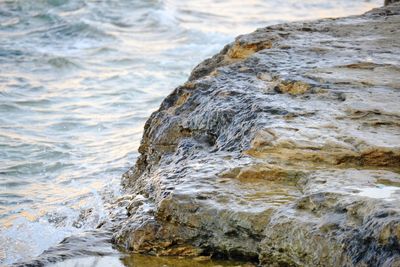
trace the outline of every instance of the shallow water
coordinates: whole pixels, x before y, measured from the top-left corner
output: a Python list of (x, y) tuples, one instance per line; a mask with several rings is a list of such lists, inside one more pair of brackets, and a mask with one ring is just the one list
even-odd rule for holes
[(93, 266), (106, 266), (121, 267), (125, 266), (130, 267), (149, 267), (147, 266), (156, 267), (242, 267), (246, 267), (245, 263), (240, 262), (236, 261), (208, 260), (203, 260), (191, 259), (172, 257), (157, 257), (153, 256), (131, 255), (114, 255), (112, 256), (103, 256), (105, 257), (94, 256), (82, 258), (70, 259), (60, 263), (50, 264), (49, 267), (74, 266), (74, 267)]
[[(106, 203), (119, 194), (119, 180), (121, 175), (135, 160), (144, 122), (173, 88), (185, 81), (191, 69), (203, 59), (215, 53), (239, 34), (250, 32), (259, 27), (286, 21), (333, 17), (357, 14), (381, 5), (381, 1), (344, 0), (332, 1), (321, 0), (293, 1), (261, 0), (241, 1), (195, 0), (191, 1), (163, 0), (114, 1), (106, 0), (2, 0), (0, 4), (0, 242), (0, 264), (8, 264), (36, 256), (68, 236), (92, 229), (99, 223), (107, 219)], [(82, 213), (90, 210), (89, 219), (81, 220)]]

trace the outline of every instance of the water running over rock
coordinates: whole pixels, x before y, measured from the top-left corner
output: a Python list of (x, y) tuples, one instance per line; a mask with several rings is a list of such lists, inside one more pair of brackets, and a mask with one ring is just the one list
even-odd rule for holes
[(204, 256), (245, 259), (266, 266), (397, 266), (400, 262), (400, 112), (400, 4), (394, 4), (374, 10), (361, 16), (277, 25), (259, 29), (251, 34), (240, 36), (216, 55), (197, 66), (187, 82), (170, 94), (147, 122), (139, 151), (141, 155), (133, 168), (123, 176), (124, 188), (131, 194), (126, 203), (128, 218), (122, 222), (113, 239), (115, 243), (130, 251), (157, 255)]

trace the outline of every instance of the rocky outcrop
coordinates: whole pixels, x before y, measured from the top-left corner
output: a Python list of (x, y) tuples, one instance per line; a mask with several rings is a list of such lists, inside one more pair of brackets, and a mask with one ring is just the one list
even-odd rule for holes
[(385, 0), (384, 3), (385, 6), (391, 4), (398, 2), (400, 1), (398, 0)]
[(259, 29), (251, 34), (240, 36), (216, 55), (197, 66), (186, 83), (173, 91), (146, 123), (136, 165), (123, 176), (123, 184), (128, 193), (123, 200), (127, 206), (128, 216), (114, 236), (114, 242), (134, 252), (160, 255), (205, 256), (245, 259), (266, 266), (400, 266), (400, 4), (396, 3), (369, 12), (361, 16), (284, 24)]

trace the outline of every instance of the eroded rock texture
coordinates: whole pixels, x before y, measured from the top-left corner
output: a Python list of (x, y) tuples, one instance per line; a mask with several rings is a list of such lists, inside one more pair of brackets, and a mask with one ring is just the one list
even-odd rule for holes
[(124, 186), (130, 194), (125, 197), (129, 216), (114, 237), (115, 242), (135, 252), (165, 255), (238, 257), (267, 266), (400, 266), (400, 4), (396, 3), (359, 16), (285, 24), (263, 28), (247, 35), (239, 36), (234, 43), (228, 45), (218, 54), (197, 66), (186, 83), (176, 89), (146, 123), (138, 161), (123, 177)]

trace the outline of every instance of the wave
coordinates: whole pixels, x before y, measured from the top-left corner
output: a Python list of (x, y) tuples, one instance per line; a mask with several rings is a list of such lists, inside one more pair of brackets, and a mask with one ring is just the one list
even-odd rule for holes
[(71, 60), (65, 57), (53, 57), (51, 58), (50, 58), (46, 61), (53, 67), (58, 69), (62, 69), (69, 68), (67, 69), (74, 68), (78, 68), (80, 67), (79, 64), (78, 64)]
[(113, 38), (113, 36), (101, 30), (97, 27), (81, 21), (82, 22), (77, 22), (71, 23), (65, 22), (61, 24), (56, 25), (46, 29), (34, 30), (27, 34), (31, 36), (40, 35), (40, 38), (53, 40), (57, 42), (74, 39), (74, 38), (79, 39), (93, 39), (97, 40), (103, 38)]

